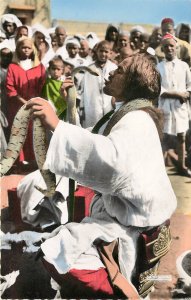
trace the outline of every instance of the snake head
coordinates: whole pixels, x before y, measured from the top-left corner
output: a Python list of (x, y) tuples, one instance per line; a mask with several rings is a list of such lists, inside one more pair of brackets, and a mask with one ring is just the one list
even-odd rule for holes
[(99, 76), (100, 75), (99, 71), (95, 68), (95, 65), (94, 67), (90, 66), (88, 66), (86, 70), (87, 71), (91, 74), (95, 76)]
[(77, 73), (81, 71), (86, 71), (95, 76), (99, 76), (100, 75), (99, 72), (95, 67), (96, 66), (81, 66), (74, 68), (71, 75), (73, 78), (76, 74)]

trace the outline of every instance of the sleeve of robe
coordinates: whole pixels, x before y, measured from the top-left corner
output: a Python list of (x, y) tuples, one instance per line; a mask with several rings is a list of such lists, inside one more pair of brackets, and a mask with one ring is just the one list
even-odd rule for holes
[[(148, 199), (152, 199), (154, 195), (158, 194), (165, 199), (169, 197), (174, 197), (166, 172), (160, 142), (155, 124), (148, 114), (142, 111), (135, 111), (127, 114), (113, 127), (111, 133), (106, 137), (101, 135), (93, 134), (85, 129), (60, 121), (52, 137), (44, 167), (49, 169), (53, 172), (60, 175), (72, 178), (81, 184), (87, 186), (105, 194), (122, 195), (129, 198), (142, 198), (142, 195)], [(161, 192), (161, 185), (163, 188)]]

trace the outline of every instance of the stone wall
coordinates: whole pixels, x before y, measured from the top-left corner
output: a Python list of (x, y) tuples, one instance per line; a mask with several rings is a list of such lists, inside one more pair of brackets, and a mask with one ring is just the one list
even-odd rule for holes
[[(80, 34), (85, 35), (90, 32), (95, 32), (100, 39), (103, 39), (105, 34), (108, 23), (104, 23), (84, 22), (71, 21), (61, 20), (53, 20), (52, 22), (52, 26), (54, 27), (58, 25), (60, 25), (64, 26), (68, 35)], [(117, 26), (121, 29), (125, 31), (130, 31), (133, 26), (139, 25), (143, 26), (148, 33), (149, 33), (153, 30), (151, 29), (155, 26), (148, 24), (129, 24), (121, 23)]]
[[(47, 28), (54, 27), (58, 25), (63, 25), (65, 28), (68, 35), (80, 34), (85, 35), (90, 32), (95, 32), (100, 39), (104, 38), (106, 30), (108, 23), (83, 22), (75, 21), (69, 20), (71, 21), (63, 20), (51, 20), (50, 0), (0, 0), (0, 15), (7, 13), (13, 13), (10, 11), (10, 7), (16, 8), (18, 9), (14, 11), (20, 11), (19, 8), (21, 8), (23, 15), (29, 13), (27, 9), (34, 8), (33, 17), (28, 19), (28, 25), (32, 25), (36, 23), (39, 23), (43, 25)], [(135, 24), (121, 23), (117, 26), (123, 30), (128, 31), (134, 26), (139, 25)], [(152, 25), (146, 24), (139, 24), (145, 28), (148, 33), (150, 33), (153, 27)]]

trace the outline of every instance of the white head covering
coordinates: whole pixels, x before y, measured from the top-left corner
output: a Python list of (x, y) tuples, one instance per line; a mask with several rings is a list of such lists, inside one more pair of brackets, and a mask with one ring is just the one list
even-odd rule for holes
[(120, 35), (124, 35), (129, 37), (130, 36), (130, 32), (126, 30), (120, 29), (119, 32)]
[(16, 15), (12, 14), (5, 14), (1, 16), (0, 21), (0, 29), (4, 32), (6, 31), (3, 29), (3, 25), (6, 21), (9, 22), (13, 23), (17, 26), (16, 27), (22, 26), (20, 25), (23, 25), (21, 21), (18, 19)]
[(56, 27), (50, 27), (52, 28), (48, 28), (47, 30), (49, 34), (49, 35), (55, 33), (55, 31)]
[(77, 38), (79, 41), (87, 39), (85, 38), (86, 37), (82, 35), (77, 33), (77, 34), (74, 35), (74, 38)]
[(72, 37), (74, 36), (70, 36), (66, 38), (66, 42), (65, 43), (66, 45), (71, 43), (78, 46), (80, 49), (80, 44), (77, 38)]
[(96, 33), (92, 32), (89, 32), (86, 36), (86, 40), (87, 40), (91, 49), (93, 49), (95, 45), (99, 42), (100, 42), (100, 40), (97, 36)]
[(146, 31), (142, 26), (138, 25), (133, 27), (132, 26), (130, 33), (137, 31), (142, 33), (146, 33)]
[(45, 40), (49, 46), (50, 49), (51, 45), (51, 39), (49, 34), (48, 29), (46, 29), (43, 25), (39, 24), (36, 24), (32, 26), (32, 35), (34, 38), (34, 34), (37, 32), (41, 32), (45, 37)]
[(13, 52), (15, 49), (12, 45), (13, 44), (9, 41), (11, 40), (5, 39), (4, 41), (0, 43), (0, 50), (6, 48), (7, 48), (11, 51)]
[(69, 58), (67, 58), (63, 59), (63, 61), (64, 63), (69, 65), (74, 68), (75, 66), (76, 65), (72, 63)]
[(36, 24), (32, 26), (33, 38), (34, 40), (34, 34), (37, 32), (39, 32), (43, 34), (45, 38), (45, 41), (48, 46), (47, 52), (46, 53), (42, 59), (41, 62), (45, 67), (46, 68), (48, 68), (49, 64), (49, 62), (55, 55), (55, 53), (52, 48), (51, 39), (48, 29), (43, 26), (44, 25), (38, 24)]

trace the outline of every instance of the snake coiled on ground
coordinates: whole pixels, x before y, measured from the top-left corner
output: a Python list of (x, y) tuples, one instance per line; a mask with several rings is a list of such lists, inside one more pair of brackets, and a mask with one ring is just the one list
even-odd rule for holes
[[(21, 150), (25, 142), (28, 129), (29, 121), (31, 117), (31, 109), (26, 109), (26, 104), (24, 104), (19, 110), (15, 116), (11, 130), (11, 133), (7, 148), (0, 162), (0, 173), (1, 177), (5, 175), (11, 168), (18, 157)], [(46, 184), (47, 189), (45, 190), (38, 186), (34, 186), (46, 196), (50, 197), (54, 195), (56, 188), (56, 175), (49, 170), (44, 170), (43, 166), (46, 159), (47, 148), (48, 148), (46, 137), (46, 130), (41, 121), (37, 116), (33, 120), (33, 145), (36, 161), (39, 169), (41, 173)], [(76, 90), (75, 86), (68, 89), (67, 105), (68, 115), (68, 119), (69, 123), (76, 124)], [(94, 69), (90, 67), (85, 66), (81, 66), (73, 69), (71, 76), (73, 79), (77, 72), (84, 71), (89, 71), (92, 75), (99, 76), (99, 73)]]

